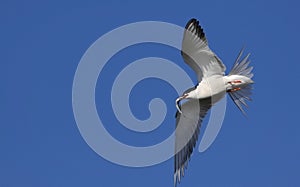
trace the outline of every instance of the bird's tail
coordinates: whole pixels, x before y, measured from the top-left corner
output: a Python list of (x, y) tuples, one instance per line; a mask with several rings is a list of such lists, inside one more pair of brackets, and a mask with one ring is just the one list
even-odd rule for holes
[[(251, 54), (247, 54), (242, 60), (241, 57), (243, 53), (244, 49), (245, 48), (242, 48), (229, 74), (230, 75), (241, 75), (249, 78), (250, 80), (253, 76), (253, 72), (252, 74), (253, 67), (249, 66), (250, 62), (248, 59), (250, 55)], [(248, 107), (246, 101), (251, 101), (252, 88), (252, 84), (248, 84), (248, 85), (244, 87), (237, 91), (231, 92), (229, 92), (229, 94), (231, 98), (236, 105), (241, 111), (245, 116), (245, 110), (244, 112), (243, 106)]]

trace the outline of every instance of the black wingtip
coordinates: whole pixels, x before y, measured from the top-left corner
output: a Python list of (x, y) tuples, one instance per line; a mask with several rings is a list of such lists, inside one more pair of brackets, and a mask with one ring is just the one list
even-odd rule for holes
[(186, 30), (190, 30), (191, 32), (190, 27), (192, 24), (196, 30), (196, 33), (198, 36), (199, 37), (202, 39), (206, 40), (205, 38), (205, 34), (202, 27), (199, 25), (199, 21), (197, 19), (193, 18), (189, 20), (185, 27)]
[[(199, 23), (200, 22), (196, 20), (198, 19), (193, 18), (191, 19), (187, 22), (187, 23), (185, 27), (185, 29), (189, 29), (188, 28), (192, 23), (195, 24), (196, 22), (198, 26)], [(197, 22), (198, 22), (198, 23), (197, 23)]]

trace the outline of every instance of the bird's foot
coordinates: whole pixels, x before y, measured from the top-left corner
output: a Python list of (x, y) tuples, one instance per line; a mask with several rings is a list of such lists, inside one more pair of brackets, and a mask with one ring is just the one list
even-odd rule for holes
[(235, 84), (242, 83), (242, 81), (240, 80), (233, 80), (235, 81), (230, 81), (227, 83), (231, 84)]
[(233, 92), (241, 90), (241, 88), (239, 87), (235, 88), (234, 88), (227, 91), (228, 92)]

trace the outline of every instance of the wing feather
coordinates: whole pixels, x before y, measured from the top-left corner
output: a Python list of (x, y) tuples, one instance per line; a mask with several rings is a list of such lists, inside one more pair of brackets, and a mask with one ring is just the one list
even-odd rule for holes
[(220, 59), (209, 49), (207, 40), (203, 31), (203, 30), (196, 19), (191, 19), (186, 25), (183, 39), (182, 44), (182, 49), (181, 53), (184, 60), (195, 72), (197, 74), (197, 78), (200, 83), (203, 77), (208, 77), (217, 74), (224, 75), (226, 68)]
[(181, 107), (182, 115), (177, 111), (176, 118), (176, 132), (175, 147), (174, 170), (174, 186), (176, 186), (178, 180), (179, 184), (182, 176), (183, 178), (185, 169), (187, 169), (188, 163), (189, 160), (198, 139), (201, 125), (203, 119), (211, 107), (211, 98), (205, 98), (207, 99), (195, 100), (190, 100), (184, 103)]

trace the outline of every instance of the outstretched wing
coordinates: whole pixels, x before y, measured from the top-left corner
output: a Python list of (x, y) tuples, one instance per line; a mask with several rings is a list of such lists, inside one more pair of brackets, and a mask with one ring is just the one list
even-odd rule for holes
[(195, 146), (197, 141), (200, 129), (201, 124), (203, 119), (207, 113), (207, 112), (211, 107), (211, 98), (205, 98), (207, 99), (195, 100), (190, 100), (184, 103), (181, 107), (182, 113), (176, 112), (176, 129), (175, 136), (176, 134), (175, 145), (174, 170), (174, 187), (177, 183), (177, 178), (179, 183), (182, 175), (183, 177), (186, 167), (187, 169), (188, 162)]
[(184, 60), (195, 72), (197, 76), (199, 83), (203, 77), (208, 77), (217, 74), (224, 75), (226, 68), (219, 58), (209, 49), (207, 40), (203, 31), (203, 30), (196, 19), (191, 19), (186, 25), (183, 39), (182, 44), (182, 48), (181, 53)]

